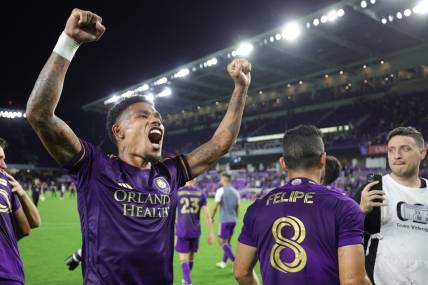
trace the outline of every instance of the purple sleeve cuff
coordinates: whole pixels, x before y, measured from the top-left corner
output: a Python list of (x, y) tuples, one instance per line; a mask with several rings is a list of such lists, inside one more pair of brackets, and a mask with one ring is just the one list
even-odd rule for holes
[(238, 239), (239, 242), (246, 245), (254, 247), (256, 247), (256, 243), (249, 237), (244, 233), (241, 233)]
[(179, 158), (181, 165), (183, 168), (187, 181), (189, 181), (193, 179), (193, 175), (191, 169), (189, 165), (186, 157), (184, 156), (186, 155), (179, 155)]
[(13, 193), (12, 196), (13, 194), (13, 199), (12, 204), (13, 202), (12, 208), (12, 212), (14, 212), (18, 210), (22, 207), (18, 196), (16, 195), (18, 194)]
[(69, 162), (65, 165), (63, 165), (63, 168), (73, 172), (73, 171), (77, 169), (79, 165), (85, 157), (86, 153), (86, 151), (85, 144), (80, 140), (81, 145), (81, 149), (80, 152), (73, 157), (70, 162)]
[(350, 245), (354, 245), (363, 244), (363, 240), (362, 237), (355, 237), (353, 238), (349, 238), (341, 240), (338, 243), (338, 247), (341, 247)]

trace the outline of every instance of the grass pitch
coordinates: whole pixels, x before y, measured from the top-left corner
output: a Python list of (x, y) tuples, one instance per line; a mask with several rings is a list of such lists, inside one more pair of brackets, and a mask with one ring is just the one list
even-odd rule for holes
[[(79, 219), (77, 211), (76, 198), (69, 198), (67, 193), (64, 200), (50, 197), (50, 192), (47, 198), (39, 203), (39, 208), (42, 218), (42, 226), (32, 231), (31, 235), (19, 241), (19, 247), (25, 270), (27, 285), (73, 285), (82, 284), (81, 268), (79, 267), (74, 271), (69, 271), (64, 264), (64, 259), (81, 246), (81, 236)], [(209, 247), (207, 243), (207, 232), (205, 221), (201, 220), (202, 232), (199, 251), (196, 255), (192, 276), (194, 285), (222, 285), (237, 284), (233, 277), (230, 261), (225, 269), (216, 268), (215, 263), (221, 260), (223, 252), (217, 242)], [(241, 229), (243, 215), (251, 201), (241, 200), (240, 214), (232, 242), (234, 253), (236, 252), (236, 241)], [(181, 269), (178, 258), (178, 254), (174, 254), (174, 285), (181, 285)], [(218, 224), (216, 221), (214, 229), (217, 235)], [(209, 200), (209, 207), (213, 201)], [(258, 267), (257, 272), (260, 277)]]

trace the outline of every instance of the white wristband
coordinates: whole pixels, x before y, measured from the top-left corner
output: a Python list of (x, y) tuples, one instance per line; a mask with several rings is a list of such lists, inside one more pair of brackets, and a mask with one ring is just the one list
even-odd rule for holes
[(71, 62), (76, 52), (80, 45), (80, 44), (73, 39), (64, 32), (63, 31), (59, 38), (53, 51), (66, 59)]

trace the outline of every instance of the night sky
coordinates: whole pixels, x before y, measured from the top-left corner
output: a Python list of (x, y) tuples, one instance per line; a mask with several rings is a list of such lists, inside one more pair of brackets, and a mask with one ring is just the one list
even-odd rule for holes
[[(26, 102), (39, 73), (55, 45), (73, 8), (89, 10), (100, 15), (107, 30), (100, 41), (83, 45), (79, 49), (68, 71), (60, 103), (56, 112), (75, 132), (78, 136), (101, 146), (107, 151), (114, 152), (114, 147), (105, 137), (105, 115), (82, 111), (81, 106), (125, 88), (222, 49), (237, 44), (241, 41), (285, 24), (286, 22), (323, 8), (338, 1), (325, 0), (203, 1), (188, 0), (180, 1), (158, 1), (27, 1), (8, 3), (8, 7), (2, 6), (2, 15), (0, 21), (3, 36), (0, 47), (2, 56), (1, 61), (0, 108), (25, 109)], [(29, 130), (21, 139), (27, 141), (27, 146), (31, 146), (31, 152), (39, 156), (41, 165), (55, 165), (33, 132)], [(11, 148), (10, 152), (19, 151)]]
[[(52, 50), (73, 7), (93, 11), (102, 17), (107, 30), (99, 42), (83, 45), (79, 50), (68, 73), (59, 112), (83, 112), (80, 108), (83, 104), (87, 103), (201, 57), (281, 25), (293, 17), (298, 17), (317, 10), (337, 1), (315, 0), (266, 0), (264, 1), (30, 1), (15, 2), (8, 8), (2, 7), (1, 25), (2, 29), (2, 42), (0, 46), (2, 57), (0, 93), (0, 107), (23, 109), (37, 76)], [(66, 105), (68, 110), (62, 110)]]

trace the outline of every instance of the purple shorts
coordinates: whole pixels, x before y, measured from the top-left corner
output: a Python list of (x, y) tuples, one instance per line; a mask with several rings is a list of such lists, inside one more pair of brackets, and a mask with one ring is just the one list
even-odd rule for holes
[(236, 223), (221, 223), (220, 225), (219, 234), (218, 236), (222, 239), (226, 240), (231, 238), (233, 234), (234, 229), (236, 225)]
[(199, 243), (199, 237), (197, 238), (183, 238), (177, 237), (175, 248), (177, 252), (182, 253), (196, 252), (198, 251)]

